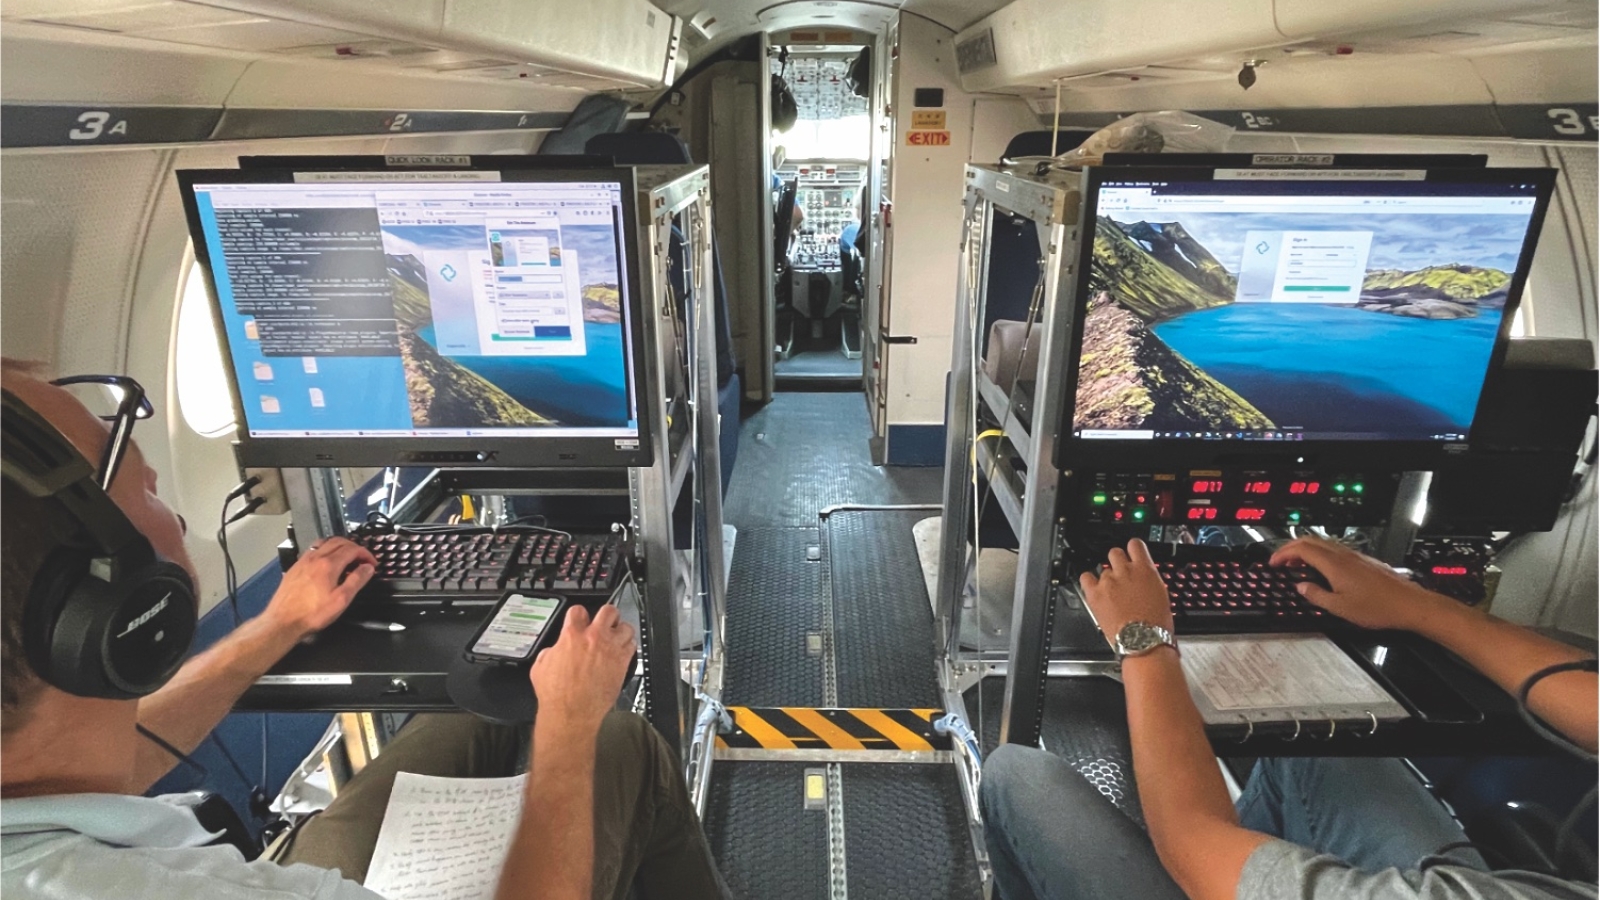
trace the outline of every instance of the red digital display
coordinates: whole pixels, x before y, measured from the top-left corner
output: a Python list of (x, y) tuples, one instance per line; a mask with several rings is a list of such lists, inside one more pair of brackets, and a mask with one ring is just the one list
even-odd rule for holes
[(1225, 487), (1221, 480), (1195, 480), (1192, 484), (1192, 493), (1197, 494), (1214, 494), (1221, 493)]
[(1266, 494), (1271, 492), (1271, 481), (1251, 481), (1245, 483), (1244, 489), (1244, 493), (1249, 494)]
[(1257, 508), (1239, 508), (1236, 513), (1236, 520), (1243, 522), (1264, 520), (1266, 514), (1266, 510)]
[(1297, 481), (1290, 484), (1288, 493), (1297, 495), (1302, 494), (1314, 495), (1320, 492), (1320, 482), (1315, 482)]
[(1438, 576), (1464, 576), (1468, 574), (1468, 569), (1464, 566), (1434, 566), (1431, 570), (1432, 574)]
[(1187, 518), (1192, 521), (1199, 520), (1214, 520), (1217, 516), (1218, 512), (1215, 507), (1190, 507), (1187, 512)]

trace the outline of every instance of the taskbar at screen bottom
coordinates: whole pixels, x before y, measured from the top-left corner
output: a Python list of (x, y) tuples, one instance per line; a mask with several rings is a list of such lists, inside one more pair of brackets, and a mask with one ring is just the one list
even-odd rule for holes
[(1402, 434), (1377, 432), (1238, 431), (1179, 431), (1091, 429), (1078, 429), (1073, 432), (1073, 438), (1085, 440), (1214, 440), (1260, 442), (1348, 441), (1365, 442), (1419, 441), (1426, 442), (1465, 442), (1468, 436), (1461, 432), (1442, 432), (1419, 435), (1411, 433)]
[(595, 438), (625, 440), (638, 439), (638, 428), (593, 428), (548, 426), (491, 429), (361, 430), (321, 430), (253, 429), (249, 431), (250, 438), (267, 440), (288, 438), (341, 439), (379, 439), (462, 440), (522, 438), (559, 439), (572, 438)]

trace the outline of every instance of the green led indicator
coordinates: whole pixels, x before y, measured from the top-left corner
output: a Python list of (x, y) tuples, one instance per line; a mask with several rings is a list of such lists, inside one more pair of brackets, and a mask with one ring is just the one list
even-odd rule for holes
[(1346, 485), (1342, 483), (1335, 483), (1334, 488), (1335, 492), (1340, 493), (1346, 493)]
[(1292, 523), (1298, 523), (1301, 519), (1301, 513), (1297, 511), (1289, 512), (1288, 521)]
[(1146, 516), (1146, 511), (1140, 507), (1133, 510), (1132, 515), (1134, 521), (1143, 521)]
[(1364, 489), (1364, 485), (1361, 483), (1356, 483), (1351, 486), (1353, 491), (1358, 494), (1362, 493)]
[(1095, 505), (1105, 505), (1108, 499), (1106, 494), (1102, 492), (1098, 492), (1092, 495), (1092, 503)]

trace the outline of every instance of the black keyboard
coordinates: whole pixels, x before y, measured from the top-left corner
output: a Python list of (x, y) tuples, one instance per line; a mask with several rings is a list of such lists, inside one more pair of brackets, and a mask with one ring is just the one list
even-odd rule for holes
[(364, 535), (352, 538), (379, 558), (373, 586), (376, 593), (492, 593), (514, 588), (578, 592), (611, 592), (623, 571), (622, 548), (619, 536), (500, 531), (496, 532), (398, 532)]
[(1156, 565), (1167, 586), (1178, 632), (1238, 632), (1256, 630), (1320, 630), (1340, 620), (1301, 598), (1295, 585), (1305, 581), (1326, 585), (1320, 575), (1310, 568), (1272, 566), (1260, 561), (1221, 560), (1162, 562)]

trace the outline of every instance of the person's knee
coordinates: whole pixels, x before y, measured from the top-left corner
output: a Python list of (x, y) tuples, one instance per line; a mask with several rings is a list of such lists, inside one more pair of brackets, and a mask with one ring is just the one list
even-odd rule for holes
[(1013, 744), (1005, 744), (996, 748), (983, 763), (980, 785), (980, 802), (987, 820), (1003, 819), (1014, 804), (1019, 792), (1035, 788), (1042, 782), (1043, 768), (1053, 757), (1039, 749)]

